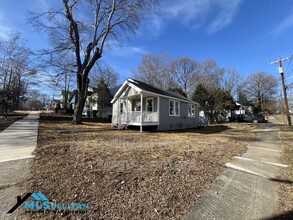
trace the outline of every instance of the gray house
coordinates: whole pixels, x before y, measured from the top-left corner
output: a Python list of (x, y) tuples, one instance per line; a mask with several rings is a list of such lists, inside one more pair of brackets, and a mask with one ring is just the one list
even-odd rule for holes
[(154, 130), (173, 130), (199, 127), (199, 104), (185, 97), (173, 92), (165, 91), (140, 81), (129, 78), (129, 79), (125, 81), (116, 93), (111, 103), (113, 104), (112, 121), (112, 126), (122, 127), (133, 126), (139, 126), (141, 131), (146, 127), (151, 128)]

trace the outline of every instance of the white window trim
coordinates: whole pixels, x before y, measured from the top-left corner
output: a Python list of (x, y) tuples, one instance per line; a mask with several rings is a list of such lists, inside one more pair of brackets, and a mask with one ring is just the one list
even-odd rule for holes
[[(169, 107), (168, 105), (169, 116), (176, 117), (180, 117), (180, 101), (174, 100), (173, 99), (169, 99)], [(178, 108), (179, 112), (178, 110), (178, 115), (172, 114), (170, 114), (170, 102), (173, 102), (174, 104), (173, 103), (174, 109), (174, 114), (175, 112), (175, 105), (176, 107), (175, 103), (177, 102), (178, 102), (178, 106), (179, 110)]]
[[(154, 112), (154, 98), (152, 97), (148, 97), (150, 98), (146, 98), (146, 108), (145, 106), (146, 110), (145, 108), (146, 112)], [(148, 111), (147, 106), (147, 104), (148, 100), (152, 100), (152, 111)]]
[[(190, 110), (191, 115), (190, 116), (188, 111), (188, 117), (195, 117), (195, 105), (193, 104), (188, 104), (188, 110), (190, 107), (191, 112)], [(192, 107), (194, 107), (194, 115), (192, 115)]]

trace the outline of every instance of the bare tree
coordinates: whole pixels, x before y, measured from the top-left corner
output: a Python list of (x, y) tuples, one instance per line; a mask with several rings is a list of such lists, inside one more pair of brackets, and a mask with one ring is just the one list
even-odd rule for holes
[(43, 74), (43, 78), (42, 83), (46, 84), (50, 88), (61, 90), (62, 97), (62, 104), (65, 111), (67, 111), (68, 99), (73, 89), (75, 88), (76, 82), (75, 78), (76, 74), (75, 63), (75, 59), (73, 55), (70, 51), (61, 51), (58, 53), (52, 54), (49, 59), (42, 59), (38, 67)]
[(201, 63), (199, 73), (196, 75), (195, 86), (200, 85), (204, 86), (207, 90), (213, 90), (216, 88), (220, 88), (221, 86), (221, 82), (223, 78), (224, 70), (225, 72), (224, 68), (219, 67), (217, 63), (213, 60), (207, 59), (209, 60), (206, 60)]
[(274, 100), (276, 93), (278, 85), (278, 79), (272, 75), (268, 73), (264, 72), (259, 72), (253, 74), (249, 76), (245, 82), (243, 84), (243, 90), (242, 92), (251, 100), (255, 100), (258, 108), (261, 110), (265, 109), (264, 108), (264, 104), (270, 100)]
[(152, 54), (148, 54), (143, 57), (140, 65), (139, 66), (137, 71), (134, 71), (134, 77), (137, 79), (147, 83), (155, 86), (161, 89), (166, 90), (171, 89), (176, 87), (175, 83), (174, 78), (171, 74), (170, 69), (170, 64), (171, 62), (169, 58), (164, 54), (160, 55), (160, 56)]
[(171, 67), (171, 73), (174, 77), (176, 81), (180, 86), (185, 94), (190, 97), (191, 93), (194, 89), (195, 79), (196, 81), (196, 75), (198, 74), (199, 70), (199, 63), (190, 59), (191, 58), (184, 57), (183, 58), (177, 59), (172, 62)]
[(75, 57), (76, 76), (78, 95), (78, 100), (73, 121), (74, 124), (82, 124), (82, 112), (85, 104), (89, 82), (89, 76), (90, 72), (97, 60), (101, 58), (106, 44), (111, 44), (111, 41), (121, 41), (125, 35), (134, 34), (140, 23), (145, 16), (155, 4), (156, 0), (83, 0), (63, 0), (63, 10), (57, 10), (31, 16), (31, 22), (36, 26), (48, 32), (52, 43), (53, 48), (46, 52), (55, 53), (68, 50), (73, 52)]
[(236, 69), (231, 67), (231, 68), (226, 69), (226, 70), (223, 75), (222, 82), (222, 89), (226, 91), (230, 91), (231, 95), (235, 98), (237, 97), (237, 94), (240, 82), (240, 77)]
[(103, 66), (101, 65), (95, 65), (92, 70), (92, 74), (90, 78), (91, 80), (91, 85), (94, 87), (96, 87), (101, 80), (102, 78), (108, 89), (115, 87), (117, 85), (119, 78), (119, 77), (118, 73), (113, 70), (109, 65), (105, 64)]
[(36, 70), (31, 67), (32, 65), (30, 60), (31, 52), (25, 45), (21, 38), (19, 33), (11, 33), (8, 40), (1, 40), (0, 49), (0, 90), (2, 90), (2, 94), (3, 98), (7, 104), (8, 108), (6, 109), (11, 111), (19, 108), (21, 102), (24, 98), (24, 96), (28, 88), (28, 86), (33, 84), (35, 80), (37, 74)]

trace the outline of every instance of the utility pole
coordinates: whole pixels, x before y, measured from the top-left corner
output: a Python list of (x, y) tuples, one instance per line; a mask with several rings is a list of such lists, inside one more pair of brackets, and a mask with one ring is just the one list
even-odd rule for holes
[(293, 58), (293, 56), (291, 56), (284, 58), (280, 58), (276, 61), (271, 62), (270, 64), (273, 64), (278, 63), (279, 65), (279, 69), (278, 67), (279, 72), (281, 75), (282, 84), (284, 97), (284, 100), (286, 108), (286, 113), (287, 117), (288, 125), (291, 126), (291, 117), (290, 115), (288, 102), (286, 89), (287, 89), (285, 85), (284, 73), (283, 69), (282, 64), (283, 61), (288, 60)]

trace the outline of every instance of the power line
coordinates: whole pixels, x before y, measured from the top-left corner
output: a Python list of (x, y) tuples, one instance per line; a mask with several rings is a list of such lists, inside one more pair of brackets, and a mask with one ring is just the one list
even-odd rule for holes
[(271, 52), (271, 26), (270, 19), (271, 15), (270, 11), (271, 13), (270, 6), (270, 0), (267, 0), (268, 14), (268, 56), (270, 60)]
[(284, 100), (286, 108), (286, 113), (289, 127), (290, 125), (291, 127), (291, 117), (290, 115), (288, 102), (287, 95), (287, 87), (285, 85), (284, 71), (283, 69), (282, 62), (286, 60), (292, 59), (293, 57), (293, 56), (291, 56), (284, 58), (280, 58), (277, 60), (270, 63), (271, 64), (275, 64), (276, 62), (279, 66), (279, 72), (281, 75), (282, 84), (284, 97)]
[(291, 75), (293, 71), (292, 62), (292, 58), (287, 66), (287, 68), (285, 68), (285, 78), (289, 78), (290, 74)]
[(290, 76), (293, 76), (292, 73), (293, 75), (293, 65), (292, 65), (290, 70), (288, 70), (288, 74), (285, 75), (287, 76), (285, 77), (290, 78)]
[(286, 68), (283, 70), (287, 71), (285, 72), (285, 76), (286, 78), (289, 73), (289, 69), (291, 66), (290, 67), (292, 60), (291, 58), (289, 62), (290, 63), (288, 63)]

